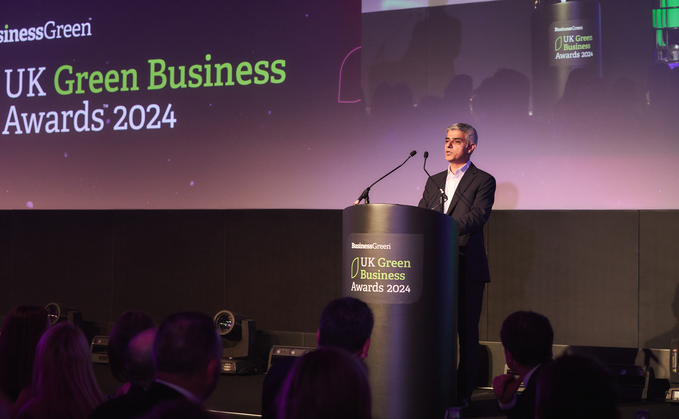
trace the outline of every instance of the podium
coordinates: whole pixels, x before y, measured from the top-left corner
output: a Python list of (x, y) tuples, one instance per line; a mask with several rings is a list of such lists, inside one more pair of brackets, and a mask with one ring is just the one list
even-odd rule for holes
[(346, 208), (343, 212), (343, 295), (362, 299), (372, 308), (375, 320), (370, 349), (366, 361), (369, 371), (374, 419), (441, 419), (448, 407), (452, 406), (455, 398), (457, 351), (457, 303), (458, 231), (456, 222), (450, 217), (435, 211), (409, 206), (381, 204), (365, 204)]

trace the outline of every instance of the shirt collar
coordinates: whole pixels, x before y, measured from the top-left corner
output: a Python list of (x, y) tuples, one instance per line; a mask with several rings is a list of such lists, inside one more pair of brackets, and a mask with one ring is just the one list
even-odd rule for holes
[(471, 160), (468, 160), (466, 164), (462, 167), (456, 171), (454, 172), (450, 169), (450, 165), (448, 168), (448, 174), (453, 176), (456, 177), (461, 177), (466, 171), (469, 167), (471, 163)]
[(523, 379), (524, 386), (527, 386), (529, 381), (533, 374), (542, 364), (539, 364), (528, 372)]

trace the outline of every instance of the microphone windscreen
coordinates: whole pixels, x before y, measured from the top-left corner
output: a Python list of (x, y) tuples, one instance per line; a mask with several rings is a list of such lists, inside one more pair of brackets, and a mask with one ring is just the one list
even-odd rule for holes
[(414, 150), (410, 153), (410, 157), (411, 157), (417, 154), (416, 150)]
[(425, 151), (423, 155), (425, 159), (427, 159), (429, 155), (428, 151)]

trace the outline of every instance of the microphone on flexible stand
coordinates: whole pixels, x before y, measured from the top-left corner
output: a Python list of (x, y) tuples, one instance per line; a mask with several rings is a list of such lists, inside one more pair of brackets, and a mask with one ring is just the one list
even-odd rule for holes
[(444, 203), (449, 199), (446, 195), (444, 190), (434, 181), (432, 177), (426, 169), (426, 162), (429, 154), (428, 151), (424, 151), (424, 161), (423, 168), (429, 179), (438, 187), (440, 195), (440, 204), (430, 209), (434, 210), (438, 207), (440, 207), (441, 214), (442, 213), (444, 213)]
[(416, 150), (413, 150), (403, 163), (398, 166), (380, 178), (364, 190), (362, 194), (359, 197), (354, 203), (354, 205), (358, 205), (361, 201), (365, 199), (365, 203), (369, 205), (369, 192), (372, 186), (373, 186), (380, 181), (401, 167), (412, 157), (417, 154)]

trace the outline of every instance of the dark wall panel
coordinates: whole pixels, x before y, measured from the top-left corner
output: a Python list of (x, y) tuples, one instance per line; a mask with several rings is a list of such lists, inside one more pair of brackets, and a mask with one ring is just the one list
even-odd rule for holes
[[(483, 304), (480, 318), (479, 323), (479, 336), (480, 340), (489, 340), (488, 325), (488, 292), (489, 286), (487, 284), (484, 290)], [(484, 238), (485, 242), (486, 252), (488, 255), (488, 246), (490, 238), (491, 237), (490, 232), (491, 226), (487, 223), (484, 229)], [(491, 276), (491, 282), (492, 280), (492, 274)]]
[(11, 282), (13, 307), (22, 304), (35, 304), (42, 305), (53, 302), (80, 309), (84, 314), (84, 320), (95, 320), (108, 318), (110, 314), (112, 275), (111, 247), (113, 238), (112, 223), (112, 213), (104, 211), (14, 211), (13, 216), (12, 269)]
[(342, 211), (288, 210), (253, 210), (249, 211), (229, 211), (227, 218), (227, 249), (226, 308), (251, 316), (257, 320), (257, 327), (262, 330), (315, 331), (318, 326), (318, 319), (323, 308), (328, 301), (341, 296), (341, 245)]
[(13, 301), (16, 301), (13, 297), (12, 265), (12, 234), (13, 212), (9, 211), (0, 211), (0, 314), (4, 315), (10, 311), (14, 306)]
[(195, 211), (119, 211), (115, 213), (115, 244), (113, 248), (114, 272), (115, 280), (110, 291), (112, 302), (112, 312), (102, 319), (115, 320), (124, 310), (139, 309), (148, 312), (157, 322), (176, 311), (195, 310), (214, 314), (224, 306), (224, 278), (225, 274), (224, 211), (199, 210)]
[(638, 211), (495, 211), (491, 219), (491, 235), (489, 247), (492, 281), (488, 288), (488, 327), (490, 340), (498, 340), (502, 322), (507, 315), (516, 310), (533, 310), (550, 317), (555, 331), (555, 344), (637, 347), (638, 287)]
[[(108, 333), (110, 324), (126, 309), (147, 310), (157, 321), (178, 310), (199, 310), (211, 314), (225, 308), (255, 318), (259, 330), (315, 333), (321, 309), (328, 301), (341, 295), (341, 210), (261, 210), (117, 211), (0, 211), (0, 315), (21, 304), (44, 304), (55, 301), (81, 310), (91, 333)], [(676, 239), (679, 235), (679, 211), (494, 211), (486, 232), (492, 282), (487, 286), (480, 328), (482, 340), (498, 341), (502, 320), (514, 310), (534, 310), (549, 316), (554, 326), (557, 343), (570, 345), (668, 348), (670, 338), (679, 337), (679, 266)]]
[(640, 216), (640, 238), (639, 333), (639, 340), (640, 346), (650, 348), (669, 348), (671, 340), (679, 337), (679, 243), (677, 239), (679, 235), (679, 221), (676, 211), (641, 211)]
[(488, 292), (489, 286), (487, 285), (484, 291), (484, 295), (481, 316), (479, 322), (479, 334), (480, 340), (489, 340), (488, 325), (489, 320), (488, 315)]

